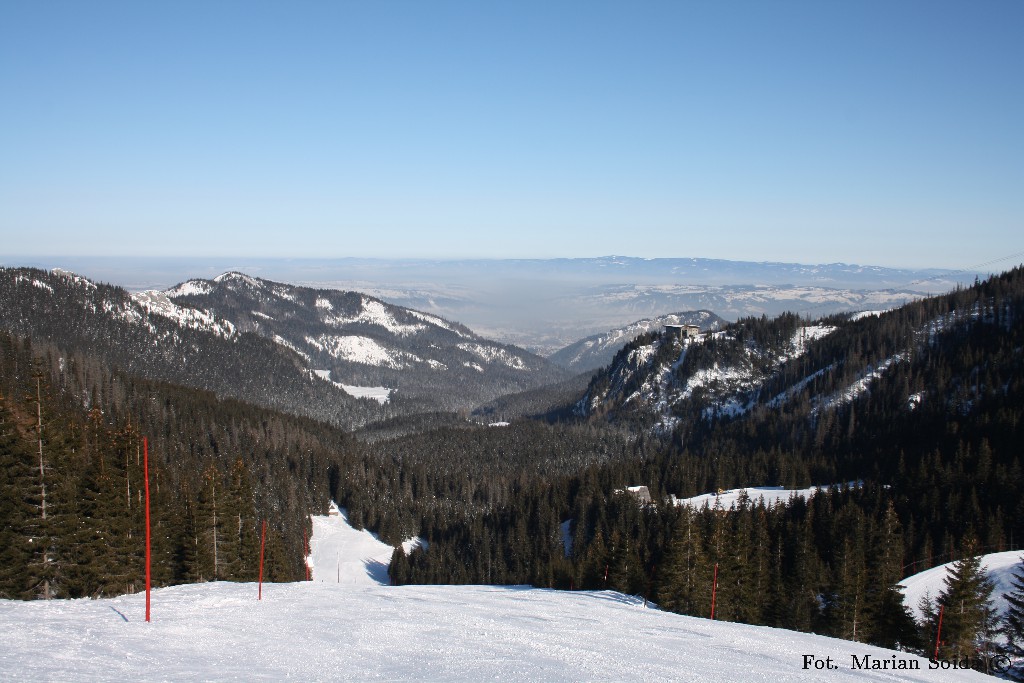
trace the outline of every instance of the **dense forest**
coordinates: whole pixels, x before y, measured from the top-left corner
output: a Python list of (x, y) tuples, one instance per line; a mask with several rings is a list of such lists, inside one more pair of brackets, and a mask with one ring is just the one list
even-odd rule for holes
[[(150, 439), (157, 583), (251, 579), (259, 521), (269, 521), (268, 572), (271, 580), (300, 580), (309, 513), (322, 513), (331, 498), (349, 509), (353, 523), (373, 529), (392, 545), (413, 534), (428, 539), (429, 549), (395, 553), (390, 570), (395, 583), (514, 583), (566, 589), (614, 589), (643, 595), (669, 610), (708, 617), (713, 583), (717, 575), (716, 618), (819, 632), (891, 646), (912, 646), (926, 636), (903, 607), (894, 583), (908, 574), (973, 553), (1017, 548), (1024, 538), (1024, 477), (1019, 449), (1024, 411), (1024, 272), (1019, 268), (976, 285), (875, 316), (818, 321), (836, 329), (787, 361), (762, 362), (758, 387), (743, 396), (744, 411), (725, 414), (707, 410), (714, 390), (672, 404), (673, 430), (653, 431), (649, 415), (620, 403), (582, 417), (569, 409), (581, 395), (539, 418), (489, 428), (455, 415), (427, 415), (365, 428), (360, 437), (336, 427), (180, 385), (139, 379), (90, 349), (8, 334), (0, 335), (0, 497), (5, 521), (0, 542), (0, 596), (18, 598), (110, 595), (139, 589), (141, 436)], [(589, 388), (612, 385), (616, 365), (645, 345), (658, 345), (676, 378), (738, 358), (771, 359), (742, 351), (780, 344), (809, 322), (792, 315), (741, 320), (684, 356), (664, 335), (647, 335), (629, 344)], [(814, 496), (771, 507), (743, 500), (734, 510), (673, 505), (668, 499), (743, 485), (827, 486)], [(841, 401), (842, 388), (863, 380), (865, 366), (884, 367), (862, 390)], [(645, 504), (626, 488), (647, 485), (653, 500)], [(620, 380), (644, 387), (645, 376), (620, 374)], [(521, 403), (541, 407), (540, 396)]]

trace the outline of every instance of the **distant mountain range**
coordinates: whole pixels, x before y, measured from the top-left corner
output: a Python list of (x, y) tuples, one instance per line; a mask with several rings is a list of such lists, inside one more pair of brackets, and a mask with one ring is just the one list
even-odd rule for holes
[[(504, 394), (527, 390), (568, 376), (568, 372), (526, 351), (486, 340), (458, 324), (352, 292), (295, 287), (231, 272), (210, 280), (190, 280), (166, 291), (131, 292), (68, 272), (0, 268), (0, 328), (42, 344), (47, 342), (62, 353), (80, 355), (86, 364), (90, 358), (140, 377), (168, 381), (349, 427), (403, 414), (438, 409), (468, 409)], [(388, 400), (385, 404), (354, 398), (362, 390)]]
[(891, 308), (926, 295), (950, 290), (958, 284), (970, 284), (979, 273), (931, 269), (899, 269), (837, 263), (820, 265), (745, 262), (695, 258), (663, 258), (651, 259), (611, 256), (599, 258), (559, 259), (434, 260), (345, 258), (341, 259), (107, 259), (78, 257), (18, 262), (49, 268), (60, 266), (136, 290), (164, 289), (198, 274), (207, 279), (232, 270), (280, 282), (289, 282), (312, 287), (356, 291), (401, 306), (462, 323), (484, 337), (518, 345), (545, 356), (584, 337), (677, 311), (709, 310), (730, 321), (746, 315), (774, 315), (791, 310), (812, 318), (838, 311)]

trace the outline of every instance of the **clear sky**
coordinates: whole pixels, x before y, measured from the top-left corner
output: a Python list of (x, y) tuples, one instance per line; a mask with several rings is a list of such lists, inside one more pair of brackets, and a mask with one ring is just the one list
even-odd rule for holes
[(1024, 249), (1024, 3), (1020, 0), (926, 1), (552, 2), (283, 2), (73, 2), (0, 0), (0, 252), (27, 255), (514, 257), (625, 255), (962, 267)]

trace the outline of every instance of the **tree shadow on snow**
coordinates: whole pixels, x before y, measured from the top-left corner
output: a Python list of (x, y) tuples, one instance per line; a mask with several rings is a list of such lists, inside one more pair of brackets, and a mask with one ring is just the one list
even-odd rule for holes
[(379, 560), (365, 560), (364, 563), (367, 575), (376, 582), (383, 585), (390, 585), (390, 577), (388, 571), (388, 565), (380, 561)]

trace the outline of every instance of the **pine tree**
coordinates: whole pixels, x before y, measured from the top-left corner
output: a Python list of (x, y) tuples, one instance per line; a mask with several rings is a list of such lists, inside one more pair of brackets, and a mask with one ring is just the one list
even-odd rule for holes
[(982, 557), (976, 554), (976, 545), (969, 541), (963, 558), (953, 563), (944, 580), (944, 588), (937, 600), (937, 604), (942, 610), (943, 616), (940, 653), (940, 658), (958, 658), (973, 657), (978, 651), (988, 647), (997, 627), (996, 612), (990, 597), (995, 587), (981, 566)]
[(1024, 656), (1024, 555), (1020, 561), (1014, 570), (1011, 581), (1011, 591), (1004, 596), (1008, 604), (1008, 608), (1004, 618), (1002, 630), (1007, 639), (1007, 650), (1016, 657)]

